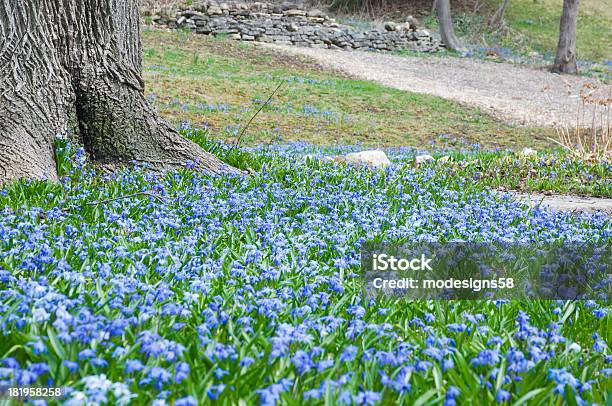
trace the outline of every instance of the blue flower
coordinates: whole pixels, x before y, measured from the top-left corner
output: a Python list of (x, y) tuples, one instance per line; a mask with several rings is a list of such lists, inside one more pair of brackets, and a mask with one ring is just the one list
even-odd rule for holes
[(77, 372), (79, 369), (79, 364), (75, 362), (68, 360), (64, 360), (62, 363), (63, 365), (67, 367), (70, 372), (73, 373)]
[(353, 397), (355, 404), (360, 405), (374, 405), (378, 403), (382, 398), (380, 393), (372, 391), (362, 391)]
[(509, 392), (501, 388), (497, 390), (496, 395), (496, 402), (498, 403), (502, 403), (506, 402), (510, 399), (511, 395), (510, 392)]
[(226, 386), (224, 384), (221, 384), (217, 385), (212, 385), (208, 391), (207, 390), (207, 395), (209, 399), (214, 400), (218, 399), (221, 394), (224, 390)]
[(129, 374), (133, 372), (142, 370), (145, 366), (138, 360), (130, 360), (132, 359), (125, 361), (125, 372)]
[(188, 377), (190, 372), (190, 368), (188, 364), (184, 362), (178, 363), (175, 369), (175, 376), (174, 378), (175, 382), (179, 383), (181, 382)]
[(152, 367), (149, 373), (150, 378), (152, 379), (157, 389), (161, 389), (165, 383), (169, 382), (172, 376), (167, 370), (161, 367)]

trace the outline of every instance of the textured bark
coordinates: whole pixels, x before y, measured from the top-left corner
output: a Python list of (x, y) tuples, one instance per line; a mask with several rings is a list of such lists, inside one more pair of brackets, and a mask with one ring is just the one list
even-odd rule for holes
[(197, 161), (196, 167), (211, 172), (234, 171), (190, 141), (183, 138), (159, 117), (146, 101), (141, 73), (141, 51), (137, 0), (0, 0), (0, 182), (23, 177), (57, 179), (53, 151), (53, 143), (56, 135), (67, 134), (86, 149), (90, 158), (98, 163), (114, 166), (124, 164), (134, 160), (165, 168), (184, 165), (188, 161)]
[(564, 0), (563, 6), (563, 10), (560, 22), (560, 28), (559, 39), (555, 61), (552, 70), (553, 72), (574, 74), (578, 72), (576, 60), (576, 34), (578, 15), (579, 0)]
[(464, 52), (466, 50), (459, 40), (457, 38), (454, 31), (451, 14), (450, 0), (436, 0), (436, 5), (437, 17), (439, 22), (441, 39), (447, 48), (460, 52)]

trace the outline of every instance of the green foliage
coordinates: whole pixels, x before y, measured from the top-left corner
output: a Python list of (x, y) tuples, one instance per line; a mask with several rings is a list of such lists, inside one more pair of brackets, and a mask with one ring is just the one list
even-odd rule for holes
[(210, 138), (208, 129), (198, 129), (190, 128), (188, 129), (183, 129), (179, 132), (187, 138), (193, 141), (208, 152), (214, 155), (229, 165), (246, 171), (253, 170), (257, 171), (261, 169), (264, 159), (260, 156), (250, 153), (236, 145), (228, 145), (220, 141)]
[(452, 159), (440, 168), (443, 175), (466, 180), (471, 183), (489, 187), (493, 189), (501, 188), (529, 192), (553, 192), (563, 194), (577, 194), (612, 198), (612, 161), (588, 162), (573, 158), (563, 152), (551, 153), (541, 153), (536, 156), (524, 157), (520, 153), (506, 152), (475, 151), (470, 153), (464, 153), (452, 152), (435, 154), (439, 157), (447, 154)]

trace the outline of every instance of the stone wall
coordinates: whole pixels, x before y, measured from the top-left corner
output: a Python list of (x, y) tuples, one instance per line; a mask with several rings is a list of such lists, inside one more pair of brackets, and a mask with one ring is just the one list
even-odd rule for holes
[(172, 16), (154, 15), (145, 18), (154, 24), (168, 27), (189, 29), (200, 34), (220, 36), (224, 35), (237, 40), (266, 42), (279, 44), (312, 47), (390, 51), (401, 49), (406, 49), (423, 52), (435, 52), (441, 48), (440, 42), (433, 38), (429, 32), (418, 28), (416, 20), (410, 17), (403, 23), (386, 22), (383, 27), (366, 31), (360, 31), (348, 26), (336, 23), (334, 19), (319, 10), (314, 9), (308, 10), (291, 3), (235, 2), (219, 3), (213, 0), (196, 1), (190, 8), (181, 8)]

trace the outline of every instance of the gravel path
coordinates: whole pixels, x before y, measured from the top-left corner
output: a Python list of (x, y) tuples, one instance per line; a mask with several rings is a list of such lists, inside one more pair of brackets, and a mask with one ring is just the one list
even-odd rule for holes
[(517, 199), (525, 202), (533, 207), (540, 205), (545, 206), (558, 211), (583, 212), (595, 212), (599, 211), (612, 216), (612, 199), (567, 195), (546, 195), (537, 193), (529, 194), (512, 192)]
[[(564, 75), (560, 75), (516, 65), (463, 58), (430, 56), (426, 57), (412, 57), (370, 52), (334, 50), (273, 45), (266, 45), (281, 52), (309, 56), (326, 67), (342, 71), (352, 76), (377, 82), (398, 89), (434, 95), (480, 108), (485, 111), (508, 122), (522, 125), (545, 126), (575, 126), (580, 104), (579, 92), (585, 82), (597, 83), (598, 93), (608, 95), (612, 90), (612, 86), (602, 84), (593, 79)], [(590, 125), (591, 115), (589, 113), (586, 125)]]

